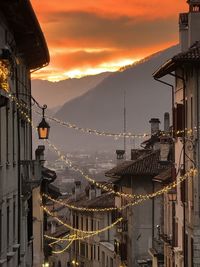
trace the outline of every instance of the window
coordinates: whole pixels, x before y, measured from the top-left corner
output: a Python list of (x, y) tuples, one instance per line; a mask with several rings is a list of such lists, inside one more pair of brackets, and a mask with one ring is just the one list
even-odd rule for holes
[(10, 224), (10, 221), (9, 217), (10, 213), (9, 215), (10, 211), (9, 205), (8, 203), (7, 210), (7, 250), (9, 250), (9, 242), (10, 230), (10, 226), (9, 228)]
[(94, 222), (92, 218), (91, 220), (91, 231), (93, 231), (93, 228), (94, 224), (93, 226)]
[(86, 231), (88, 231), (89, 227), (88, 228), (89, 224), (88, 226), (89, 222), (87, 217), (86, 220)]
[(81, 241), (80, 246), (80, 255), (83, 257), (87, 256), (85, 254), (85, 243), (82, 243)]
[(93, 260), (93, 245), (90, 246), (90, 250), (91, 256), (90, 254), (90, 259)]
[(16, 156), (15, 143), (16, 139), (15, 141), (15, 133), (16, 135), (15, 128), (16, 124), (15, 123), (15, 116), (16, 112), (15, 107), (15, 103), (13, 103), (12, 119), (12, 133), (13, 147), (12, 151), (13, 155), (13, 164), (16, 164), (15, 159), (16, 161)]
[(100, 261), (100, 247), (98, 245), (98, 247), (97, 254), (98, 252), (97, 256), (97, 260)]
[(191, 114), (191, 130), (193, 130), (193, 122), (194, 124), (193, 117), (193, 97), (191, 97), (191, 112), (190, 110)]
[(0, 208), (0, 256), (1, 258), (2, 244), (2, 211)]
[(174, 121), (173, 124), (174, 136), (179, 137), (181, 137), (183, 135), (184, 127), (184, 105), (182, 104), (176, 104), (178, 105), (174, 108), (173, 113), (174, 113), (173, 116)]
[(75, 214), (73, 214), (73, 219), (72, 217), (73, 221), (72, 224), (74, 229), (76, 227), (75, 222)]
[(6, 164), (9, 164), (9, 109), (7, 105), (6, 108)]
[(113, 264), (113, 260), (110, 256), (110, 267), (111, 267), (115, 266)]
[(1, 166), (2, 154), (1, 156), (2, 151), (1, 150), (2, 150), (1, 145), (2, 144), (1, 139), (2, 130), (1, 121), (1, 109), (0, 107), (0, 164)]
[(76, 229), (79, 229), (79, 218), (77, 214), (76, 217)]
[(81, 217), (81, 230), (83, 230), (83, 217)]
[(15, 243), (16, 235), (16, 231), (15, 233), (16, 229), (16, 204), (14, 199), (13, 204), (13, 240)]
[(93, 248), (94, 250), (94, 260), (96, 260), (96, 248), (95, 244)]
[(88, 244), (86, 242), (85, 246), (86, 250), (85, 254), (87, 259), (88, 259)]
[(194, 250), (194, 242), (192, 237), (191, 239), (191, 266), (193, 266)]

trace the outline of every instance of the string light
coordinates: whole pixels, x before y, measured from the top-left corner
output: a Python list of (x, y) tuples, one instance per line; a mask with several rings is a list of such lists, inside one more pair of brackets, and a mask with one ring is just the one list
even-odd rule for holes
[[(124, 197), (136, 199), (146, 198), (148, 199), (169, 191), (170, 189), (167, 188), (172, 188), (174, 187), (174, 183), (172, 183), (171, 187), (168, 186), (154, 193), (147, 195), (137, 195), (129, 194), (121, 192), (117, 192), (110, 188), (97, 182), (93, 179), (87, 175), (81, 170), (79, 168), (72, 165), (72, 162), (63, 155), (61, 153), (56, 147), (55, 145), (51, 144), (49, 140), (45, 140), (48, 144), (49, 146), (53, 148), (60, 158), (63, 161), (70, 167), (75, 171), (79, 172), (85, 179), (94, 184), (98, 187), (104, 190), (115, 194), (119, 196)], [(22, 115), (24, 115), (27, 120), (31, 125), (31, 126), (35, 128), (33, 125), (33, 124), (28, 115), (24, 111), (20, 109)], [(189, 172), (185, 174), (185, 175), (187, 179), (187, 174), (192, 175), (195, 174), (190, 172), (195, 171), (195, 169), (190, 169)], [(10, 94), (9, 95), (12, 100), (16, 101), (18, 106), (20, 106), (17, 101), (15, 97)], [(24, 105), (25, 104), (21, 105), (24, 106)]]
[[(94, 180), (93, 178), (89, 177), (89, 175), (85, 174), (82, 170), (77, 167), (73, 166), (72, 162), (58, 150), (59, 149), (48, 140), (45, 141), (48, 143), (49, 147), (53, 148), (56, 153), (58, 154), (59, 158), (60, 159), (64, 162), (73, 170), (80, 173), (85, 179), (103, 190), (114, 194), (118, 196), (127, 198), (136, 199), (147, 198), (145, 197), (151, 198), (161, 194), (168, 191), (176, 186), (176, 182), (174, 182), (170, 185), (169, 185), (154, 193), (148, 194), (149, 195), (135, 194), (131, 194), (120, 192), (118, 192), (107, 186), (99, 183)], [(196, 170), (197, 169), (191, 169), (183, 176), (179, 177), (179, 180), (186, 179), (183, 177), (187, 177), (186, 178), (191, 175), (193, 176)]]
[(172, 189), (176, 187), (185, 180), (189, 177), (193, 177), (197, 173), (195, 169), (192, 169), (185, 175), (177, 178), (177, 181), (175, 181), (172, 183), (153, 193), (144, 195), (141, 195), (141, 198), (136, 201), (127, 203), (126, 205), (120, 207), (100, 208), (93, 208), (79, 207), (72, 205), (69, 204), (60, 200), (53, 199), (53, 198), (45, 194), (43, 194), (43, 196), (52, 201), (61, 205), (65, 206), (70, 209), (74, 210), (90, 212), (109, 212), (115, 210), (123, 210), (131, 206), (134, 206), (141, 203), (141, 202), (145, 201), (154, 197), (156, 197), (165, 193), (167, 193)]
[(68, 249), (69, 249), (69, 248), (72, 244), (74, 241), (74, 239), (72, 239), (69, 243), (64, 249), (58, 251), (54, 251), (56, 250), (52, 251), (53, 254), (60, 254), (64, 252)]
[[(51, 144), (49, 140), (45, 140), (48, 144), (51, 147), (55, 150), (62, 161), (67, 162), (65, 163), (75, 171), (79, 172), (83, 177), (97, 186), (106, 191), (110, 192), (119, 196), (124, 197), (136, 199), (142, 199), (146, 200), (148, 199), (167, 192), (171, 189), (175, 187), (176, 187), (177, 184), (175, 182), (173, 183), (169, 186), (169, 185), (160, 190), (155, 193), (150, 194), (146, 195), (137, 195), (129, 194), (121, 192), (117, 192), (110, 188), (97, 182), (93, 179), (87, 175), (83, 174), (85, 173), (77, 167), (73, 166), (71, 161), (68, 159), (63, 155), (61, 153), (55, 146), (56, 145)], [(34, 129), (36, 129), (33, 124), (28, 115), (19, 108), (20, 111), (22, 115), (26, 116), (25, 117)], [(188, 175), (194, 175), (193, 170), (195, 173), (195, 169), (192, 169), (188, 171), (183, 178), (183, 180), (185, 180), (184, 177), (186, 177), (186, 179)], [(182, 178), (183, 177), (180, 177), (180, 181)], [(134, 203), (131, 204), (134, 205)]]
[[(45, 119), (46, 118), (59, 124), (70, 129), (78, 130), (79, 131), (83, 133), (89, 134), (93, 134), (99, 136), (103, 136), (112, 137), (116, 140), (119, 138), (125, 138), (123, 137), (129, 138), (133, 138), (131, 139), (138, 138), (144, 138), (152, 136), (150, 135), (152, 134), (144, 133), (134, 134), (130, 132), (128, 133), (120, 132), (122, 133), (115, 133), (106, 131), (102, 131), (95, 129), (90, 128), (86, 128), (80, 127), (73, 123), (63, 121), (51, 116), (45, 115)], [(173, 133), (176, 135), (182, 134), (184, 133), (191, 134), (195, 131), (197, 131), (197, 127), (195, 127), (192, 129), (185, 128), (184, 130), (172, 131), (168, 132), (170, 133), (161, 132), (159, 133), (161, 137), (162, 136), (168, 136), (170, 137)], [(37, 114), (41, 116), (41, 113), (33, 108), (34, 109), (31, 109), (24, 103), (18, 100), (15, 96), (10, 93), (8, 96), (12, 101), (14, 101), (20, 106), (27, 109), (32, 110)]]
[(119, 209), (115, 207), (105, 208), (93, 208), (79, 207), (72, 205), (69, 204), (65, 202), (63, 202), (60, 200), (53, 199), (52, 197), (46, 194), (42, 194), (42, 196), (46, 197), (47, 199), (64, 206), (70, 209), (76, 210), (79, 211), (96, 212), (107, 212), (115, 210)]
[[(65, 223), (51, 212), (48, 208), (42, 205), (41, 208), (48, 214), (53, 217), (60, 223), (69, 229), (76, 232), (86, 234), (91, 234), (96, 233), (98, 234), (107, 230), (108, 228), (109, 230), (110, 225), (104, 228), (94, 231), (86, 231), (78, 229), (77, 229), (66, 223)], [(123, 219), (121, 218), (120, 218), (116, 220), (116, 223), (120, 222)]]
[[(123, 137), (130, 138), (145, 138), (149, 136), (151, 136), (150, 135), (146, 133), (142, 134), (124, 133), (116, 133), (105, 131), (101, 131), (96, 129), (88, 128), (84, 128), (76, 125), (69, 122), (65, 122), (61, 120), (51, 116), (46, 115), (45, 118), (47, 118), (47, 119), (55, 122), (67, 128), (72, 129), (79, 131), (83, 133), (89, 134), (93, 134), (99, 136), (113, 137), (116, 141), (119, 138), (125, 138)], [(40, 112), (34, 109), (33, 110), (36, 114), (41, 115)]]

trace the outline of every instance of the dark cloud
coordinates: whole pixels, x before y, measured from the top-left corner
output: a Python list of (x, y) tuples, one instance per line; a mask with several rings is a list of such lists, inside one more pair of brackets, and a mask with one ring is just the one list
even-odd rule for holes
[(145, 47), (167, 42), (170, 40), (177, 40), (178, 35), (177, 32), (177, 26), (176, 19), (173, 18), (157, 19), (146, 21), (127, 16), (124, 16), (112, 18), (91, 13), (83, 12), (61, 12), (52, 14), (49, 18), (55, 22), (53, 23), (49, 23), (47, 27), (51, 27), (51, 31), (48, 31), (47, 36), (51, 44), (72, 47), (109, 47), (123, 49), (128, 49), (136, 47)]

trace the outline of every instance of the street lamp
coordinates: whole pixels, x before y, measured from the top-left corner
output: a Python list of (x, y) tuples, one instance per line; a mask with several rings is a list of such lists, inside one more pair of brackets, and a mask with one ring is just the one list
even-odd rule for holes
[(175, 202), (177, 199), (177, 193), (175, 189), (173, 189), (169, 191), (168, 194), (168, 198), (170, 202)]
[(37, 128), (38, 129), (38, 133), (39, 139), (48, 139), (49, 135), (50, 127), (48, 123), (46, 121), (44, 115), (45, 110), (47, 107), (47, 105), (43, 105), (42, 110), (43, 112), (43, 116), (42, 120), (39, 124)]

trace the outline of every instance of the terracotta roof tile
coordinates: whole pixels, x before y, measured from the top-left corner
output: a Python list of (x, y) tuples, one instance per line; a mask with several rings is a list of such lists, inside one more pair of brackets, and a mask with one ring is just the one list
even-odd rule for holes
[(168, 165), (164, 165), (160, 163), (159, 158), (160, 160), (160, 150), (155, 150), (157, 151), (146, 152), (146, 154), (139, 158), (139, 159), (131, 161), (127, 161), (121, 164), (107, 172), (106, 171), (106, 176), (113, 177), (113, 178), (118, 177), (124, 176), (141, 175), (147, 175), (154, 176), (158, 174), (161, 170), (166, 169)]

